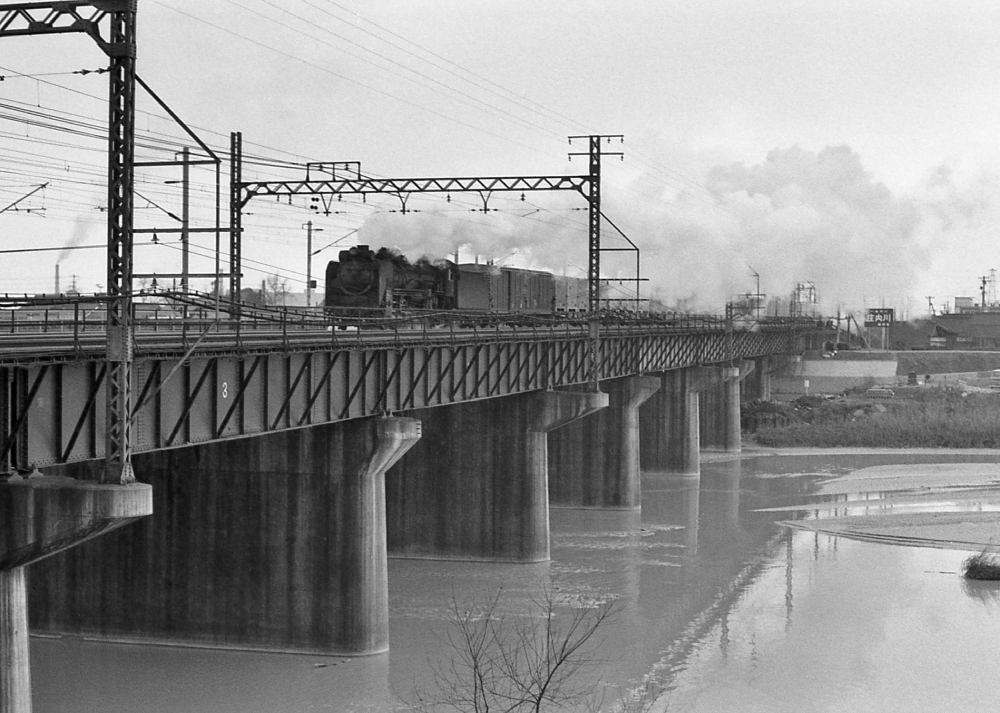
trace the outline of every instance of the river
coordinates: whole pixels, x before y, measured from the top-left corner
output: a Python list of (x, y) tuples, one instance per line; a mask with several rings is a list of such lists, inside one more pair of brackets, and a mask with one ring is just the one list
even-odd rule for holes
[[(688, 713), (764, 711), (978, 711), (994, 709), (1000, 694), (1000, 584), (968, 584), (958, 573), (967, 552), (948, 548), (946, 538), (933, 547), (900, 546), (895, 540), (827, 534), (821, 524), (849, 515), (890, 515), (929, 512), (982, 514), (1000, 508), (1000, 453), (763, 454), (703, 463), (700, 479), (644, 473), (642, 513), (552, 508), (551, 562), (529, 566), (390, 559), (390, 654), (349, 658), (267, 654), (103, 643), (71, 638), (31, 640), (35, 713), (142, 711), (152, 713), (277, 713), (391, 711), (418, 689), (433, 689), (430, 663), (448, 661), (449, 603), (465, 609), (502, 586), (502, 606), (523, 613), (548, 588), (561, 612), (611, 596), (619, 610), (601, 629), (597, 664), (579, 673), (575, 682), (603, 699), (603, 710), (619, 710), (630, 694), (644, 690), (649, 710)], [(779, 521), (795, 521), (806, 529), (781, 526)], [(907, 480), (924, 473), (931, 480)]]

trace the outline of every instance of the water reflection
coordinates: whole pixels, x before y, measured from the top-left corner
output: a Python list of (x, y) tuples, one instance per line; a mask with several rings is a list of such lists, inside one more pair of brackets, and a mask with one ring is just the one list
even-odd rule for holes
[(892, 547), (841, 540), (811, 533), (795, 532), (786, 548), (783, 566), (768, 568), (738, 606), (730, 610), (725, 623), (708, 632), (674, 679), (672, 689), (660, 702), (674, 712), (832, 710), (855, 711), (978, 711), (991, 709), (998, 691), (995, 675), (1000, 656), (992, 642), (1000, 632), (1000, 619), (984, 609), (982, 600), (968, 597), (954, 565), (962, 558), (950, 551)]
[(652, 473), (645, 473), (643, 481), (643, 500), (641, 512), (643, 526), (651, 531), (661, 531), (680, 530), (682, 534), (679, 545), (684, 548), (682, 554), (676, 555), (692, 558), (697, 556), (698, 550), (700, 507), (700, 476), (677, 476)]
[[(621, 599), (623, 612), (605, 632), (604, 661), (591, 679), (594, 687), (608, 685), (609, 711), (620, 687), (650, 691), (656, 711), (982, 710), (997, 694), (1000, 589), (992, 583), (965, 583), (957, 573), (965, 553), (872, 544), (778, 526), (777, 521), (875, 511), (886, 504), (904, 511), (916, 507), (915, 493), (892, 489), (836, 493), (840, 480), (865, 468), (942, 462), (943, 457), (900, 453), (894, 456), (822, 455), (738, 459), (704, 464), (700, 478), (644, 473), (641, 512), (557, 509), (551, 513), (552, 562), (526, 565), (400, 560), (389, 562), (391, 651), (388, 655), (346, 659), (99, 644), (75, 640), (32, 640), (35, 711), (275, 711), (391, 711), (398, 703), (397, 696), (429, 683), (428, 659), (440, 656), (452, 601), (470, 601), (502, 585), (513, 608), (525, 610), (541, 587), (549, 586), (567, 602), (610, 595)], [(973, 500), (931, 497), (940, 507), (989, 505), (985, 482)], [(998, 458), (984, 455), (967, 461), (970, 469)]]
[(1000, 582), (994, 581), (973, 580), (962, 578), (962, 587), (965, 594), (971, 599), (978, 602), (987, 607), (991, 608), (1000, 606)]

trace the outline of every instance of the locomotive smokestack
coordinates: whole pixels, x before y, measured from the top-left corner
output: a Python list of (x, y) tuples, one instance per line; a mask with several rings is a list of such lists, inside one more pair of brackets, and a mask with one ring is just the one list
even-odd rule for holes
[(58, 261), (55, 265), (54, 290), (55, 294), (58, 295), (60, 294), (60, 270)]

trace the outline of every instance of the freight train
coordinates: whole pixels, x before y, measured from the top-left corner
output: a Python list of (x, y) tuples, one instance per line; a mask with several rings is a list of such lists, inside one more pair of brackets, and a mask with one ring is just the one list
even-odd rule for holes
[(329, 309), (352, 308), (381, 309), (390, 308), (505, 312), (527, 314), (577, 313), (587, 311), (587, 279), (558, 276), (542, 271), (477, 264), (458, 264), (445, 260), (434, 262), (420, 260), (414, 263), (385, 247), (373, 252), (367, 245), (359, 245), (340, 252), (337, 260), (327, 265), (325, 306)]

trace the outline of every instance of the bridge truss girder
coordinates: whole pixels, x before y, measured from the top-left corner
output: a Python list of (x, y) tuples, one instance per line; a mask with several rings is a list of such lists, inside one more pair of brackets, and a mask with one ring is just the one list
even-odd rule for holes
[[(135, 452), (165, 449), (384, 414), (589, 383), (590, 342), (585, 332), (543, 340), (526, 337), (429, 345), (334, 348), (294, 351), (262, 350), (210, 355), (137, 357), (133, 371), (133, 392), (140, 407), (131, 417)], [(107, 364), (96, 359), (0, 368), (0, 465), (24, 469), (105, 457), (102, 414), (96, 407), (107, 390)], [(635, 334), (611, 326), (603, 337), (597, 366), (602, 379), (729, 361), (726, 332)], [(738, 359), (792, 351), (793, 332), (735, 332), (732, 346)]]

